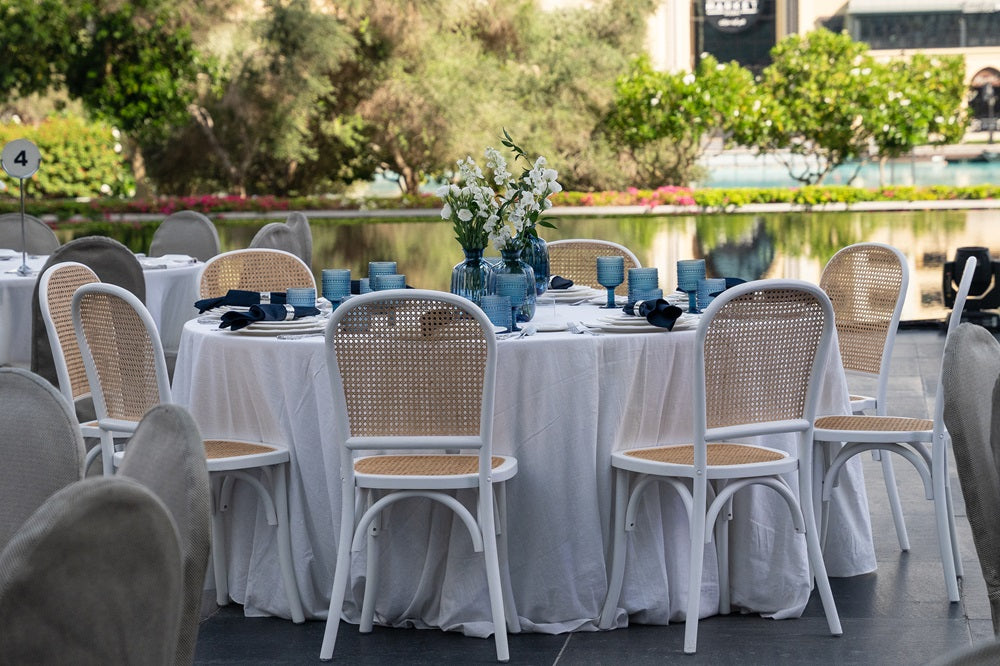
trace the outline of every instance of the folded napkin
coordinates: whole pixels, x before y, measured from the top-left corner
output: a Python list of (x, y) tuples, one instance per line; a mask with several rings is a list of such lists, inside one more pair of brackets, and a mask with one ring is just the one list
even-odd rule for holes
[(229, 328), (235, 331), (243, 328), (253, 323), (263, 321), (282, 321), (318, 315), (319, 311), (316, 307), (302, 306), (294, 306), (282, 304), (272, 304), (268, 305), (251, 305), (248, 312), (228, 311), (221, 316), (220, 328)]
[(624, 314), (645, 318), (651, 325), (668, 329), (672, 329), (676, 321), (682, 314), (681, 308), (669, 304), (666, 300), (662, 299), (641, 301), (626, 304), (623, 309)]
[(554, 290), (567, 289), (573, 286), (573, 281), (557, 275), (550, 277), (549, 288)]
[(230, 289), (225, 296), (208, 298), (196, 301), (195, 306), (201, 312), (222, 306), (249, 306), (261, 304), (285, 304), (285, 292), (259, 292)]

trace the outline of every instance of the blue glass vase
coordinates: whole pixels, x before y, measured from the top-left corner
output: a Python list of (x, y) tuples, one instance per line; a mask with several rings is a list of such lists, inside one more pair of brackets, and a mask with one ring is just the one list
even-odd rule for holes
[(536, 295), (540, 296), (547, 290), (550, 276), (549, 259), (546, 241), (537, 236), (528, 236), (525, 248), (522, 253), (523, 260), (531, 266), (534, 272), (535, 278), (535, 289)]
[(481, 308), (483, 296), (489, 293), (493, 268), (483, 257), (483, 249), (463, 249), (466, 258), (454, 267), (452, 272), (450, 289), (451, 293), (464, 297), (472, 301)]
[(501, 263), (496, 267), (494, 276), (490, 283), (490, 293), (495, 293), (495, 275), (506, 273), (520, 273), (525, 275), (526, 289), (524, 302), (520, 307), (517, 314), (517, 321), (522, 322), (530, 321), (534, 316), (536, 308), (536, 284), (534, 272), (531, 266), (522, 259), (522, 249), (514, 250), (501, 250)]

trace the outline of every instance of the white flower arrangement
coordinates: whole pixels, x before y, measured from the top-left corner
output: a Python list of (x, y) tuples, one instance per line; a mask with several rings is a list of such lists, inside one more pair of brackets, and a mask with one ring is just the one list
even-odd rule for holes
[(503, 143), (515, 153), (515, 159), (520, 158), (531, 164), (515, 179), (504, 157), (497, 149), (490, 147), (485, 150), (486, 166), (492, 175), (489, 179), (470, 156), (457, 163), (461, 185), (443, 185), (436, 194), (444, 200), (440, 217), (452, 220), (459, 243), (466, 249), (483, 249), (488, 239), (499, 251), (523, 249), (528, 237), (536, 235), (536, 224), (552, 227), (550, 223), (540, 220), (542, 213), (552, 207), (550, 195), (562, 190), (556, 170), (547, 168), (545, 157), (539, 156), (532, 164), (522, 149), (514, 143), (505, 129)]

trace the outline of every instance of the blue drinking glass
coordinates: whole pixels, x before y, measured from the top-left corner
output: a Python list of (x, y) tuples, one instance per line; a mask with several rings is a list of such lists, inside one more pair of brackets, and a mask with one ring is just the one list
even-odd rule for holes
[(511, 320), (512, 308), (509, 297), (493, 294), (491, 295), (484, 295), (482, 301), (482, 307), (488, 318), (495, 326), (504, 328), (506, 332), (511, 332)]
[(691, 260), (679, 260), (677, 263), (677, 277), (678, 289), (687, 293), (689, 298), (688, 312), (695, 313), (699, 312), (697, 305), (697, 295), (698, 281), (706, 277), (704, 259), (693, 259)]
[(624, 258), (621, 256), (602, 256), (596, 258), (597, 282), (607, 289), (607, 305), (602, 307), (608, 309), (616, 308), (614, 291), (624, 280)]
[(405, 288), (405, 275), (395, 274), (378, 274), (373, 278), (372, 290), (377, 291), (392, 289), (401, 289)]
[(288, 288), (286, 291), (286, 303), (293, 306), (300, 307), (315, 307), (316, 303), (316, 292), (314, 288)]
[(351, 271), (348, 269), (322, 269), (321, 274), (322, 296), (333, 303), (342, 300), (350, 295)]
[(527, 285), (525, 273), (500, 273), (495, 276), (496, 281), (495, 288), (496, 295), (509, 297), (511, 308), (511, 315), (512, 319), (510, 329), (512, 332), (521, 330), (516, 325), (517, 311), (524, 302)]
[(707, 307), (717, 295), (726, 289), (726, 282), (725, 278), (708, 278), (699, 280), (697, 290), (697, 305), (700, 311)]
[(369, 283), (372, 290), (376, 290), (376, 276), (381, 275), (388, 275), (397, 274), (397, 263), (393, 261), (373, 261), (368, 263), (368, 273)]
[(628, 269), (628, 302), (636, 302), (635, 293), (658, 288), (658, 269), (654, 267), (646, 267), (644, 268), (632, 268)]

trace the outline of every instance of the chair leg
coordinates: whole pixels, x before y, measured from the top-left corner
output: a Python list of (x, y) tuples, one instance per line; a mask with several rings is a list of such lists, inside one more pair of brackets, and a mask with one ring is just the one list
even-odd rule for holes
[[(382, 528), (381, 521), (382, 516), (380, 512), (374, 518), (368, 528), (366, 536), (366, 578), (359, 627), (359, 633), (371, 633), (373, 626), (373, 622), (375, 607), (375, 597), (379, 582), (379, 555), (377, 537), (380, 533)], [(368, 489), (363, 493), (369, 498), (368, 507), (374, 499), (372, 490)]]
[(114, 438), (111, 433), (101, 430), (100, 447), (102, 461), (103, 475), (110, 476), (114, 474), (113, 458), (114, 452)]
[(612, 526), (612, 543), (611, 564), (608, 579), (608, 590), (598, 623), (599, 629), (611, 629), (622, 591), (625, 561), (626, 531), (625, 519), (628, 496), (629, 472), (616, 468), (614, 479), (614, 512)]
[(962, 562), (957, 533), (955, 515), (952, 498), (952, 491), (950, 481), (946, 479), (947, 513), (949, 520), (949, 528), (956, 573), (957, 578), (964, 578), (964, 568)]
[(499, 562), (501, 574), (507, 578), (507, 584), (502, 585), (504, 596), (504, 606), (508, 633), (520, 633), (521, 628), (511, 585), (509, 579), (508, 532), (506, 502), (506, 484), (502, 482), (494, 484), (496, 507), (498, 541), (497, 545)]
[(346, 590), (349, 580), (355, 516), (355, 496), (353, 482), (349, 489), (342, 483), (341, 512), (341, 519), (335, 569), (330, 602), (319, 659), (325, 661), (331, 660), (334, 652)]
[(729, 522), (732, 518), (732, 498), (726, 504), (726, 510), (719, 516), (714, 527), (717, 554), (718, 568), (719, 602), (719, 613), (724, 615), (731, 613), (731, 605), (730, 590), (728, 538), (729, 530)]
[(800, 462), (810, 469), (804, 469), (800, 466), (799, 479), (800, 483), (799, 502), (806, 528), (806, 535), (807, 551), (811, 572), (816, 584), (827, 619), (830, 633), (837, 636), (842, 635), (843, 631), (827, 574), (816, 521), (815, 509), (813, 505), (812, 478), (812, 464), (811, 455), (806, 454)]
[(277, 521), (277, 543), (280, 569), (293, 623), (299, 624), (304, 622), (304, 614), (295, 577), (291, 552), (291, 541), (288, 511), (287, 486), (287, 464), (273, 466), (273, 488), (274, 502)]
[(882, 453), (881, 458), (881, 465), (888, 498), (900, 548), (904, 552), (909, 551), (910, 545), (895, 478), (892, 457), (889, 453)]
[(479, 504), (480, 528), (482, 534), (485, 564), (496, 648), (497, 661), (506, 663), (509, 659), (509, 652), (503, 592), (499, 564), (496, 533), (496, 519), (493, 509), (492, 487), (480, 488)]
[(684, 651), (687, 655), (696, 653), (698, 623), (700, 611), (700, 597), (703, 568), (706, 522), (707, 480), (702, 477), (693, 479), (693, 500), (690, 524), (690, 543), (688, 596), (685, 622)]
[(953, 519), (948, 516), (950, 507), (946, 476), (947, 472), (945, 446), (940, 442), (934, 442), (932, 454), (933, 458), (932, 473), (935, 515), (938, 533), (939, 546), (948, 597), (950, 602), (956, 602), (960, 601), (957, 579), (954, 550), (953, 551), (951, 526)]
[(211, 478), (212, 501), (211, 549), (216, 591), (216, 603), (220, 606), (228, 605), (229, 601), (228, 588), (228, 577), (226, 559), (226, 549), (224, 533), (224, 524), (219, 496), (221, 492), (222, 481), (220, 477), (216, 476)]

